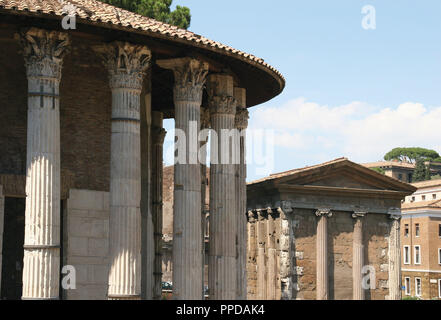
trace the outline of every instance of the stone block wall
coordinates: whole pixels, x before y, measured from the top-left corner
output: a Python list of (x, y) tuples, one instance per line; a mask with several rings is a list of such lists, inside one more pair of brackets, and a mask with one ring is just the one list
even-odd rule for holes
[(63, 237), (63, 265), (71, 265), (75, 267), (76, 273), (76, 290), (64, 290), (64, 298), (71, 300), (98, 300), (107, 299), (108, 274), (109, 270), (109, 193), (105, 192), (71, 189), (63, 213), (63, 228), (64, 232)]

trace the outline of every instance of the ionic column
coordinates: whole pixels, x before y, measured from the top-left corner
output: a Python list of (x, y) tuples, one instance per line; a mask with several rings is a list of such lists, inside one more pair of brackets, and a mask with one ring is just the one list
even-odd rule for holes
[(248, 255), (247, 270), (247, 283), (253, 286), (248, 287), (249, 291), (247, 293), (247, 298), (250, 300), (254, 300), (258, 299), (258, 295), (256, 291), (257, 287), (257, 228), (258, 230), (255, 215), (253, 211), (248, 211), (248, 233), (247, 231), (248, 238), (247, 249)]
[(205, 256), (206, 250), (205, 241), (206, 227), (207, 211), (208, 211), (206, 198), (207, 196), (208, 179), (207, 178), (207, 153), (208, 141), (209, 135), (207, 130), (205, 134), (202, 132), (210, 128), (210, 113), (208, 108), (201, 108), (201, 119), (200, 126), (201, 130), (200, 143), (200, 154), (201, 180), (201, 222), (202, 258), (202, 299), (205, 299), (204, 289), (205, 283)]
[(275, 220), (273, 216), (273, 211), (270, 209), (268, 209), (267, 228), (267, 241), (268, 245), (267, 262), (267, 300), (276, 300), (276, 290), (277, 268), (277, 253), (275, 239), (276, 235), (275, 224)]
[(266, 218), (262, 215), (262, 211), (257, 211), (258, 215), (257, 230), (257, 288), (259, 300), (267, 300), (267, 291), (266, 276), (267, 272), (266, 268), (265, 257), (266, 254), (265, 249), (267, 239), (266, 234), (267, 230), (266, 223), (267, 223)]
[(149, 50), (143, 46), (120, 42), (116, 42), (107, 46), (96, 49), (102, 54), (109, 71), (110, 86), (112, 94), (111, 157), (110, 184), (110, 266), (108, 295), (109, 299), (122, 299), (127, 300), (140, 299), (141, 289), (141, 214), (140, 210), (141, 196), (141, 164), (140, 123), (140, 99), (144, 76), (150, 62), (151, 54)]
[(354, 212), (351, 216), (355, 219), (353, 235), (353, 300), (365, 300), (365, 295), (362, 283), (363, 278), (362, 271), (364, 264), (364, 256), (363, 233), (363, 222), (366, 212)]
[(328, 268), (328, 243), (327, 239), (328, 235), (327, 230), (327, 219), (333, 215), (330, 209), (318, 209), (316, 212), (316, 216), (318, 217), (317, 230), (316, 235), (317, 241), (316, 250), (317, 258), (316, 262), (317, 274), (316, 284), (317, 296), (317, 300), (327, 300), (329, 291)]
[(155, 248), (154, 271), (154, 280), (153, 299), (160, 300), (162, 296), (162, 239), (163, 217), (163, 147), (166, 131), (163, 127), (163, 116), (161, 112), (152, 112), (152, 160), (152, 214), (154, 229), (154, 244)]
[(233, 159), (233, 152), (238, 155), (238, 146), (237, 139), (233, 139), (232, 144), (228, 137), (235, 125), (236, 101), (233, 96), (233, 76), (222, 74), (209, 75), (207, 89), (208, 89), (212, 132), (210, 154), (211, 158), (210, 175), (210, 232), (209, 265), (209, 277), (210, 299), (215, 300), (236, 300), (236, 289), (237, 285), (236, 258), (237, 217), (235, 187), (235, 167)]
[(2, 265), (2, 252), (3, 242), (4, 222), (4, 201), (3, 188), (1, 184), (0, 186), (0, 293), (1, 291)]
[(401, 214), (398, 209), (391, 212), (390, 215), (391, 223), (389, 239), (389, 300), (401, 300), (401, 259), (400, 236), (400, 230)]
[(249, 113), (246, 107), (246, 89), (234, 87), (234, 96), (237, 102), (236, 116), (235, 121), (235, 126), (239, 131), (239, 157), (240, 163), (236, 167), (236, 189), (237, 223), (237, 233), (238, 235), (237, 248), (237, 300), (246, 300), (247, 296), (246, 254), (247, 240), (247, 222), (246, 203), (247, 199), (246, 194), (246, 130), (248, 126)]
[(183, 59), (162, 60), (157, 62), (160, 67), (173, 70), (175, 82), (174, 91), (175, 115), (175, 129), (180, 139), (176, 142), (176, 148), (178, 152), (178, 156), (174, 171), (173, 242), (173, 298), (177, 300), (200, 300), (202, 284), (201, 271), (202, 264), (201, 221), (201, 171), (198, 159), (198, 133), (200, 126), (200, 110), (202, 99), (203, 88), (208, 70), (208, 64), (191, 58), (181, 58)]
[(59, 105), (59, 88), (63, 58), (69, 42), (67, 34), (33, 28), (20, 34), (20, 38), (23, 48), (28, 81), (27, 160), (25, 234), (24, 249), (23, 290), (22, 299), (59, 299), (60, 247), (60, 128)]

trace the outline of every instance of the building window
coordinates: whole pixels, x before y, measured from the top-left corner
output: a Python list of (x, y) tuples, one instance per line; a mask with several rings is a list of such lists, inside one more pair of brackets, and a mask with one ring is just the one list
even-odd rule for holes
[(412, 181), (412, 173), (408, 173), (408, 182), (411, 183)]
[(417, 264), (421, 264), (421, 249), (420, 245), (415, 245), (414, 248), (414, 263)]
[(415, 198), (416, 200), (415, 196), (412, 196), (411, 201), (411, 202), (415, 202)]
[(441, 224), (439, 224), (439, 236), (441, 239)]
[(407, 237), (409, 237), (409, 224), (405, 224), (404, 232), (404, 236)]
[(418, 237), (420, 236), (420, 224), (415, 224), (415, 236)]
[(404, 245), (404, 251), (403, 256), (404, 260), (404, 264), (410, 264), (410, 247), (406, 245), (405, 247)]
[(435, 194), (433, 194), (432, 197), (433, 200), (436, 200), (437, 199), (437, 195)]
[(405, 293), (406, 295), (410, 295), (411, 293), (411, 284), (410, 277), (405, 277)]
[(418, 298), (419, 297), (423, 294), (421, 294), (422, 290), (422, 287), (421, 278), (415, 278), (415, 294)]
[(438, 262), (441, 266), (441, 248), (439, 248), (438, 251)]
[(403, 178), (402, 174), (398, 174), (398, 178), (399, 180), (403, 180)]
[(424, 195), (422, 195), (422, 201), (425, 201), (426, 200), (426, 196)]

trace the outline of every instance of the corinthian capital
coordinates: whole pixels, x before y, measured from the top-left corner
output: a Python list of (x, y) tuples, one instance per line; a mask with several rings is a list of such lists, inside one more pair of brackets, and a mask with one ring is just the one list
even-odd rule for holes
[(175, 82), (174, 87), (174, 98), (175, 102), (180, 101), (188, 101), (202, 103), (202, 94), (208, 72), (209, 65), (208, 63), (187, 57), (188, 58), (182, 58), (156, 61), (161, 68), (172, 70), (174, 74), (174, 78)]
[(237, 108), (236, 112), (235, 123), (235, 127), (239, 129), (239, 130), (243, 130), (247, 128), (248, 126), (249, 113), (247, 109), (245, 108)]
[(61, 79), (61, 71), (63, 58), (66, 53), (70, 42), (69, 39), (68, 34), (60, 32), (34, 28), (20, 31), (16, 36), (21, 43), (28, 77), (36, 77)]
[(156, 145), (162, 145), (164, 144), (164, 140), (167, 132), (164, 128), (156, 127), (152, 127), (153, 135), (153, 143)]
[(108, 69), (110, 78), (110, 85), (111, 89), (123, 88), (139, 90), (142, 90), (143, 77), (150, 64), (151, 58), (151, 52), (146, 46), (130, 44), (130, 43), (117, 41), (110, 44), (95, 47), (95, 51), (101, 56)]
[(209, 100), (209, 106), (211, 115), (220, 114), (224, 114), (235, 115), (236, 111), (236, 101), (234, 97), (230, 96), (212, 96)]

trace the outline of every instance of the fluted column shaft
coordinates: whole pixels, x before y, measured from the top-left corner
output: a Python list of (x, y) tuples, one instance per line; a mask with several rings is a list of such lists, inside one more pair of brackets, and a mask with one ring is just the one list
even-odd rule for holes
[(111, 158), (110, 183), (110, 266), (108, 295), (109, 299), (140, 299), (141, 289), (141, 213), (140, 209), (141, 197), (141, 155), (140, 132), (140, 98), (145, 72), (149, 65), (151, 54), (147, 47), (118, 42), (97, 49), (102, 54), (109, 71), (110, 86), (112, 93)]
[(400, 228), (401, 214), (390, 214), (391, 224), (389, 240), (389, 300), (401, 300), (401, 258), (400, 235)]
[(275, 220), (273, 216), (273, 212), (270, 208), (268, 211), (267, 228), (268, 249), (267, 258), (267, 300), (276, 300), (276, 290), (277, 268), (277, 253), (275, 240), (276, 236), (275, 231), (276, 233), (275, 226)]
[(328, 222), (327, 219), (333, 215), (329, 209), (320, 209), (316, 211), (316, 215), (318, 218), (316, 238), (317, 241), (316, 250), (317, 257), (316, 262), (317, 273), (316, 286), (317, 300), (328, 300), (329, 290), (328, 267), (328, 237), (327, 226)]
[(162, 60), (157, 62), (160, 67), (173, 70), (175, 82), (174, 89), (175, 117), (175, 132), (179, 135), (175, 147), (178, 153), (175, 160), (174, 177), (173, 235), (173, 298), (177, 300), (200, 300), (202, 284), (201, 271), (202, 264), (201, 221), (201, 171), (198, 159), (198, 133), (200, 126), (200, 110), (202, 99), (203, 88), (208, 70), (208, 64), (189, 58)]
[(28, 81), (28, 110), (27, 143), (26, 207), (25, 224), (23, 286), (22, 299), (58, 299), (59, 295), (60, 237), (60, 128), (59, 105), (59, 88), (63, 57), (69, 41), (67, 35), (62, 33), (33, 28), (20, 34), (21, 43), (23, 47)]
[(246, 130), (248, 126), (249, 113), (246, 107), (246, 89), (234, 87), (234, 96), (237, 102), (237, 106), (235, 122), (235, 126), (239, 131), (239, 164), (236, 165), (236, 180), (235, 184), (236, 188), (237, 224), (237, 235), (238, 239), (237, 244), (237, 300), (247, 300), (247, 276), (246, 263), (247, 259), (246, 255), (247, 241), (247, 216), (246, 203), (247, 199), (246, 190)]
[(154, 244), (155, 248), (154, 271), (154, 280), (153, 299), (158, 300), (162, 298), (162, 239), (163, 217), (163, 145), (166, 133), (165, 129), (162, 128), (163, 118), (162, 113), (158, 112), (153, 112), (152, 130), (153, 132), (153, 149), (152, 178), (152, 213), (154, 229)]
[(365, 294), (363, 286), (363, 278), (362, 271), (364, 264), (364, 256), (363, 233), (363, 221), (366, 213), (362, 212), (355, 212), (352, 216), (355, 220), (354, 224), (353, 239), (353, 300), (365, 300)]
[[(204, 290), (205, 284), (205, 265), (206, 261), (205, 257), (206, 253), (205, 238), (206, 231), (207, 208), (208, 210), (206, 201), (208, 181), (207, 176), (207, 159), (208, 135), (203, 134), (200, 138), (201, 138), (200, 145), (200, 157), (201, 179), (201, 231), (202, 235), (201, 236), (202, 246), (201, 250), (202, 254), (202, 298), (205, 299), (205, 294)], [(201, 131), (206, 130), (210, 128), (210, 113), (208, 108), (201, 108), (201, 124), (200, 122)]]
[(210, 299), (215, 300), (232, 300), (236, 299), (237, 276), (236, 267), (237, 250), (236, 246), (237, 236), (237, 213), (235, 187), (235, 165), (233, 159), (233, 154), (238, 155), (238, 145), (236, 140), (231, 141), (225, 136), (235, 127), (236, 102), (233, 96), (233, 78), (228, 75), (210, 75), (208, 79), (208, 86), (212, 134), (211, 138), (210, 159), (210, 237), (209, 260), (209, 277)]

